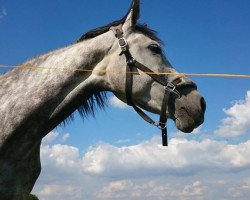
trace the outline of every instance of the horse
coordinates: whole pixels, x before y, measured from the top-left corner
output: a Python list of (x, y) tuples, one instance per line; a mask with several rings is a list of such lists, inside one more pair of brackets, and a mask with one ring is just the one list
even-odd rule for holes
[[(23, 200), (28, 197), (41, 171), (40, 156), (41, 141), (48, 133), (78, 110), (83, 117), (94, 112), (97, 107), (103, 108), (107, 99), (106, 92), (111, 92), (122, 101), (136, 108), (141, 109), (164, 116), (173, 120), (180, 131), (188, 133), (192, 131), (204, 122), (204, 116), (206, 105), (204, 99), (198, 91), (194, 82), (187, 77), (183, 76), (174, 69), (163, 53), (161, 40), (152, 29), (138, 22), (140, 11), (140, 0), (133, 0), (130, 9), (124, 17), (107, 25), (90, 31), (86, 33), (73, 43), (65, 47), (51, 51), (29, 59), (13, 70), (1, 75), (0, 80), (0, 160), (0, 199), (9, 200)], [(156, 74), (146, 72), (139, 65)], [(59, 70), (61, 66), (68, 71)], [(156, 73), (168, 73), (160, 76)], [(38, 67), (46, 67), (40, 71)], [(159, 80), (168, 80), (163, 83)], [(138, 113), (145, 117), (139, 110)], [(157, 124), (163, 129), (162, 124)], [(128, 74), (128, 69), (132, 70)], [(81, 69), (85, 73), (80, 73)]]

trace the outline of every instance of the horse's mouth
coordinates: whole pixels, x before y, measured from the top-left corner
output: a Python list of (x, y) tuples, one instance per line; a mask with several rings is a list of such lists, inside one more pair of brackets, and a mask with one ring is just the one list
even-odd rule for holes
[(181, 131), (185, 133), (190, 133), (196, 128), (201, 125), (204, 121), (204, 117), (197, 118), (197, 116), (191, 116), (186, 109), (182, 107), (182, 108), (178, 110), (174, 116), (174, 119), (176, 127)]

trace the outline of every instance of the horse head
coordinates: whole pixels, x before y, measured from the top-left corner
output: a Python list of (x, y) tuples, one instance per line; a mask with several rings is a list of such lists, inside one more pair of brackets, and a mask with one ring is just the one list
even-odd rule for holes
[[(121, 41), (117, 39), (117, 32), (114, 32), (113, 37), (113, 41), (114, 43), (110, 51), (112, 58), (107, 68), (107, 78), (110, 89), (119, 99), (126, 103), (131, 104), (130, 101), (135, 105), (147, 111), (158, 114), (161, 114), (162, 101), (163, 101), (166, 88), (146, 73), (139, 69), (132, 67), (133, 80), (131, 84), (131, 99), (128, 101), (128, 95), (126, 90), (128, 58), (130, 56), (153, 72), (161, 74), (167, 73), (163, 76), (170, 83), (177, 82), (173, 87), (178, 91), (179, 95), (169, 93), (167, 110), (166, 111), (166, 116), (174, 120), (177, 128), (183, 132), (187, 133), (191, 132), (196, 128), (203, 123), (206, 104), (204, 99), (197, 90), (196, 84), (188, 78), (177, 72), (172, 66), (164, 54), (161, 40), (157, 37), (156, 33), (145, 25), (139, 24), (138, 21), (140, 13), (140, 0), (134, 0), (128, 14), (123, 19), (116, 22), (116, 24), (119, 28), (122, 35)], [(122, 46), (119, 42), (127, 46), (130, 55), (126, 56), (124, 52), (121, 53)]]

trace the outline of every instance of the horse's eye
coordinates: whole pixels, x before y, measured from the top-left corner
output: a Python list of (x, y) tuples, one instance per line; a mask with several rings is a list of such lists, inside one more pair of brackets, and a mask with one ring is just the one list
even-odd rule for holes
[(152, 44), (148, 46), (148, 50), (149, 48), (153, 53), (157, 54), (161, 54), (162, 52), (162, 50), (160, 46), (156, 44)]

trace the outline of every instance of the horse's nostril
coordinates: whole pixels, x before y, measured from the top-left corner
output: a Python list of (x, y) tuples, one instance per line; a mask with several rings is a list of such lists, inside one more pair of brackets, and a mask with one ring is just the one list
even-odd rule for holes
[(206, 103), (204, 98), (202, 97), (200, 101), (202, 111), (203, 111), (204, 114), (206, 110)]

